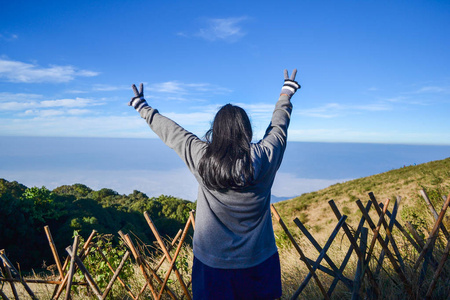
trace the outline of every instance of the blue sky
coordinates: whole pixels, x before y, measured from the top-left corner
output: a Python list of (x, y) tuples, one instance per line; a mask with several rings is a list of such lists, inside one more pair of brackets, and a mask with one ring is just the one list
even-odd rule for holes
[(283, 82), (283, 69), (298, 69), (297, 79), (303, 88), (293, 97), (294, 108), (289, 134), (292, 141), (396, 143), (450, 145), (450, 126), (448, 120), (450, 103), (450, 1), (375, 1), (217, 1), (0, 1), (0, 136), (110, 137), (156, 137), (134, 110), (126, 105), (132, 95), (131, 84), (143, 82), (148, 103), (199, 136), (203, 136), (219, 106), (229, 102), (240, 105), (247, 110), (253, 122), (256, 137), (261, 139)]

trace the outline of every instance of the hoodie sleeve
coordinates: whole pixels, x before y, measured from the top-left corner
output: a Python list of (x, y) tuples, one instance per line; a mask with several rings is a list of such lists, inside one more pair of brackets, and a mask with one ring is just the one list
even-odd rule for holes
[(159, 113), (158, 110), (151, 107), (144, 107), (140, 113), (141, 117), (146, 120), (151, 129), (155, 132), (162, 141), (179, 155), (191, 171), (193, 173), (197, 169), (198, 161), (202, 156), (206, 143), (202, 141), (194, 134), (186, 130), (175, 122)]
[(282, 95), (277, 102), (273, 113), (271, 121), (267, 129), (264, 137), (262, 141), (269, 144), (273, 147), (278, 148), (282, 148), (279, 150), (284, 150), (286, 146), (287, 140), (287, 133), (291, 115), (292, 109), (292, 104), (288, 96)]

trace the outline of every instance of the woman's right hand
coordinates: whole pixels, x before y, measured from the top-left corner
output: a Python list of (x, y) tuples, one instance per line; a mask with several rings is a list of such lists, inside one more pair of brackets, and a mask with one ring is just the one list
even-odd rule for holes
[(281, 94), (285, 94), (286, 95), (290, 98), (297, 90), (301, 88), (300, 84), (298, 84), (295, 80), (297, 69), (294, 69), (292, 73), (290, 78), (289, 79), (288, 72), (285, 68), (284, 73), (284, 84), (281, 90)]

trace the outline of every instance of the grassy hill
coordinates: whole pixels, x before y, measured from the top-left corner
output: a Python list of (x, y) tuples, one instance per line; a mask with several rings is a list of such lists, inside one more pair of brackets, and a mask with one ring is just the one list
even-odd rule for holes
[[(276, 203), (275, 206), (280, 215), (288, 226), (294, 232), (300, 232), (292, 221), (297, 218), (308, 227), (318, 240), (322, 236), (327, 237), (337, 221), (328, 203), (332, 198), (342, 213), (348, 216), (348, 223), (356, 226), (361, 216), (355, 201), (359, 199), (365, 204), (369, 199), (368, 193), (373, 192), (379, 202), (384, 202), (387, 198), (391, 199), (389, 206), (390, 210), (397, 196), (401, 197), (399, 212), (397, 219), (403, 223), (408, 220), (413, 223), (429, 223), (432, 219), (419, 192), (422, 188), (426, 190), (435, 206), (438, 214), (443, 203), (441, 195), (448, 195), (450, 191), (450, 158), (413, 166), (409, 166), (370, 176), (336, 184), (324, 189), (315, 192), (307, 193), (292, 199)], [(275, 233), (281, 232), (281, 228), (274, 222)], [(449, 213), (447, 211), (445, 223), (450, 223)]]

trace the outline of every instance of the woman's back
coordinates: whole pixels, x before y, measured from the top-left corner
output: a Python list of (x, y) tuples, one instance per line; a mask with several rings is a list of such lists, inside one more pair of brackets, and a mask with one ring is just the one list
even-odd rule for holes
[[(292, 108), (290, 98), (300, 86), (294, 81), (296, 70), (289, 80), (285, 70), (285, 83), (274, 110), (271, 121), (263, 139), (257, 143), (251, 143), (251, 126), (245, 111), (236, 106), (226, 105), (217, 113), (212, 129), (206, 134), (207, 142), (203, 141), (171, 120), (159, 114), (157, 110), (148, 106), (143, 96), (143, 86), (140, 92), (134, 87), (136, 97), (130, 102), (138, 111), (157, 135), (182, 158), (199, 183), (193, 246), (194, 258), (193, 284), (194, 295), (210, 285), (214, 279), (205, 276), (206, 269), (213, 270), (211, 274), (220, 274), (219, 270), (249, 270), (257, 266), (259, 271), (264, 264), (279, 271), (274, 277), (266, 278), (264, 282), (276, 282), (276, 288), (268, 293), (273, 298), (281, 296), (281, 283), (278, 258), (274, 259), (277, 252), (273, 230), (270, 209), (271, 189), (278, 169), (281, 163), (287, 142), (287, 134)], [(204, 293), (197, 294), (198, 297), (213, 297), (208, 292), (217, 293), (212, 290), (208, 290)], [(236, 274), (225, 272), (231, 279)], [(255, 287), (264, 281), (257, 280)], [(232, 286), (227, 286), (224, 290), (229, 290)]]

